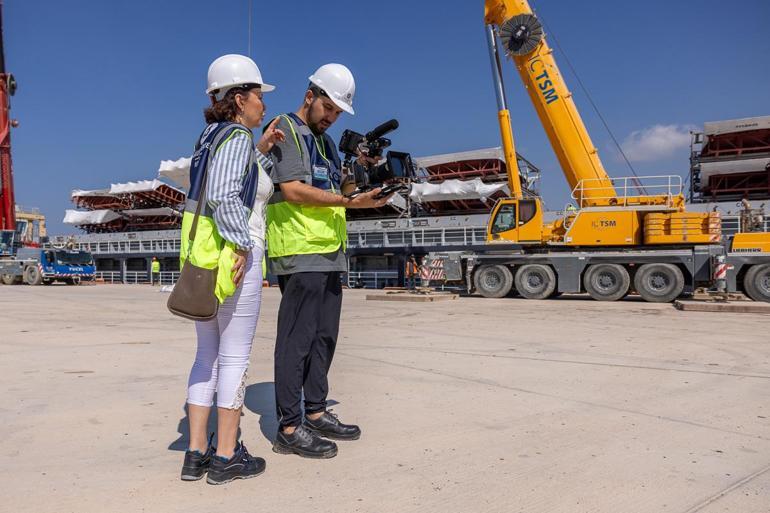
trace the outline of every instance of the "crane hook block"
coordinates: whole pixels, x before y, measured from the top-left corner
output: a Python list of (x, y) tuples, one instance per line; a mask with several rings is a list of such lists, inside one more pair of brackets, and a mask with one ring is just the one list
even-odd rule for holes
[(500, 37), (504, 47), (509, 57), (526, 55), (535, 50), (544, 37), (544, 31), (542, 25), (534, 14), (522, 14), (513, 17), (504, 22), (500, 28)]

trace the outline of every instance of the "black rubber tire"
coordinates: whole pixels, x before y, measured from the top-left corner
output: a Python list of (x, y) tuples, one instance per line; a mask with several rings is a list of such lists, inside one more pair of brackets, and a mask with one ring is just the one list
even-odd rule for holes
[(634, 286), (637, 292), (646, 302), (659, 303), (671, 302), (682, 295), (684, 287), (684, 277), (682, 272), (677, 266), (670, 264), (644, 264), (638, 270), (634, 278)]
[(48, 286), (52, 285), (54, 282), (55, 281), (48, 279), (50, 280), (43, 280), (42, 284)]
[(585, 289), (592, 298), (598, 301), (616, 301), (626, 296), (630, 287), (631, 279), (627, 270), (622, 266), (618, 264), (611, 264), (604, 263), (590, 265), (583, 276), (583, 284)]
[(522, 266), (517, 270), (515, 278), (515, 285), (517, 290), (521, 296), (527, 299), (541, 300), (549, 298), (553, 294), (556, 289), (557, 282), (555, 273), (550, 266), (538, 264), (527, 264)]
[(28, 266), (24, 271), (24, 282), (30, 285), (36, 286), (41, 284), (43, 280), (42, 275), (38, 267), (34, 266)]
[(21, 276), (15, 276), (8, 274), (3, 274), (0, 278), (3, 284), (8, 285), (16, 285), (22, 283), (23, 277)]
[(750, 267), (743, 280), (743, 286), (746, 293), (749, 297), (755, 301), (762, 302), (770, 302), (770, 264), (763, 264)]
[(513, 287), (513, 277), (509, 268), (502, 265), (484, 265), (474, 272), (474, 286), (477, 292), (486, 298), (502, 298), (509, 294)]

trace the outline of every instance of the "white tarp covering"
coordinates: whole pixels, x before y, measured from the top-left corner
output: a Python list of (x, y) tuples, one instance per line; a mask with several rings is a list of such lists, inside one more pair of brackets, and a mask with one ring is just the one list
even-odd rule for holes
[(76, 189), (71, 192), (71, 197), (98, 196), (109, 196), (111, 192), (107, 189), (95, 190), (84, 190)]
[[(94, 190), (81, 190), (77, 189), (72, 191), (72, 197), (97, 196), (114, 196), (118, 195), (142, 192), (147, 192), (156, 190), (162, 186), (172, 187), (156, 179), (154, 180), (149, 180), (134, 182), (111, 184), (110, 189)], [(188, 171), (189, 169), (189, 161), (188, 163)]]
[(420, 203), (424, 202), (479, 199), (484, 201), (491, 196), (498, 192), (502, 191), (509, 195), (507, 184), (484, 184), (480, 178), (465, 181), (459, 180), (446, 180), (440, 184), (422, 183), (413, 183), (410, 195), (411, 200)]
[(167, 160), (162, 160), (158, 172), (158, 176), (171, 181), (186, 190), (188, 190), (190, 185), (189, 181), (189, 177), (191, 158), (184, 157), (175, 161)]
[(67, 209), (62, 223), (76, 225), (102, 224), (111, 222), (122, 217), (119, 214), (111, 210), (78, 211)]
[(153, 191), (164, 185), (162, 181), (157, 180), (147, 180), (143, 181), (112, 184), (109, 191), (110, 194), (128, 194), (132, 193)]
[(748, 118), (715, 122), (708, 122), (704, 124), (704, 132), (707, 136), (710, 135), (716, 136), (717, 135), (764, 129), (770, 129), (770, 116)]
[(405, 211), (407, 207), (407, 203), (405, 198), (396, 192), (390, 199), (386, 202), (398, 210)]
[(735, 160), (711, 162), (701, 162), (701, 168), (700, 175), (702, 183), (706, 183), (711, 176), (718, 175), (759, 172), (763, 172), (770, 168), (770, 158), (759, 158)]
[(425, 168), (448, 163), (475, 160), (495, 159), (504, 161), (504, 155), (501, 147), (492, 148), (468, 151), (464, 152), (446, 154), (423, 157), (413, 159), (414, 164), (419, 168)]
[(183, 215), (181, 213), (171, 208), (165, 207), (160, 208), (140, 209), (122, 210), (120, 213), (127, 216), (138, 217), (163, 216), (181, 217)]

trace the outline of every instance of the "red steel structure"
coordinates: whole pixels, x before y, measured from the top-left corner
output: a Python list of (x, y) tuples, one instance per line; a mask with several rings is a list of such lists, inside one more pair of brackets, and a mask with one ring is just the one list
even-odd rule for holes
[(16, 86), (13, 76), (6, 72), (5, 66), (2, 27), (2, 11), (3, 7), (2, 0), (0, 0), (0, 230), (7, 230), (14, 231), (16, 227), (15, 212), (15, 203), (11, 154), (11, 145), (10, 130), (13, 123), (10, 118), (10, 97), (14, 94)]
[[(721, 133), (707, 138), (699, 154), (695, 155), (700, 166), (716, 163), (728, 163), (733, 162), (737, 167), (743, 161), (765, 157), (770, 157), (770, 129), (764, 128), (756, 130), (738, 131), (730, 133)], [(709, 177), (702, 180), (698, 192), (704, 200), (717, 201), (725, 201), (736, 200), (744, 197), (751, 199), (770, 199), (770, 163), (762, 170), (753, 170), (749, 172), (738, 172), (725, 167), (728, 172), (720, 173), (712, 173)]]

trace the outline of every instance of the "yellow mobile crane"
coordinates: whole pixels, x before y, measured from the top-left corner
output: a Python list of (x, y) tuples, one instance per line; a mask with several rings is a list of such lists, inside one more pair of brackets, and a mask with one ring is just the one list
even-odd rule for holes
[[(488, 297), (502, 297), (514, 291), (528, 299), (544, 299), (563, 292), (587, 292), (597, 300), (617, 300), (628, 294), (632, 286), (646, 301), (667, 302), (698, 287), (723, 286), (727, 291), (742, 290), (755, 300), (770, 301), (770, 234), (736, 234), (729, 247), (723, 245), (719, 213), (686, 212), (681, 176), (610, 178), (605, 170), (548, 45), (543, 26), (526, 0), (485, 0), (485, 20), (490, 58), (498, 106), (498, 116), (511, 196), (495, 204), (487, 228), (488, 250), (435, 255), (431, 258), (442, 261), (447, 281), (465, 280), (467, 288)], [(514, 62), (559, 161), (578, 208), (551, 223), (545, 223), (541, 198), (523, 196), (508, 109), (503, 85), (500, 47)], [(717, 284), (714, 279), (728, 269), (725, 282)]]

